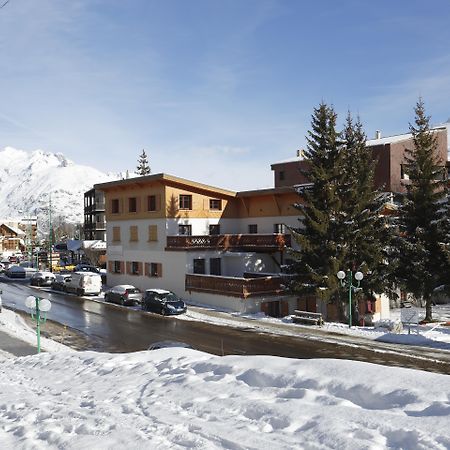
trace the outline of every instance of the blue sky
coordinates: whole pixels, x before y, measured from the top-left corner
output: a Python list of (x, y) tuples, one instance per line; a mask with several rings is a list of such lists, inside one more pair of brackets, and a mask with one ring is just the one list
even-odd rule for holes
[(90, 165), (104, 171), (134, 170), (141, 149), (146, 148), (153, 173), (163, 172), (234, 190), (254, 189), (273, 185), (270, 163), (295, 156), (296, 149), (304, 147), (312, 111), (322, 100), (335, 106), (341, 126), (347, 109), (360, 116), (369, 138), (380, 128), (384, 136), (405, 132), (413, 118), (413, 106), (421, 95), (434, 124), (450, 118), (450, 0), (381, 0), (374, 2), (355, 0), (157, 0), (11, 0), (0, 12), (0, 147), (11, 146), (28, 150), (41, 149), (62, 153), (79, 164)]

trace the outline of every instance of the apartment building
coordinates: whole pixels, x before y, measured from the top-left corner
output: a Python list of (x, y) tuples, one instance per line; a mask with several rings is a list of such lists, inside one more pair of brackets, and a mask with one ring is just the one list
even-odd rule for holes
[(241, 192), (230, 191), (165, 174), (156, 174), (147, 176), (116, 181), (95, 185), (95, 190), (104, 191), (107, 237), (108, 285), (132, 284), (142, 289), (155, 288), (169, 289), (191, 302), (219, 307), (241, 312), (256, 312), (263, 311), (271, 315), (283, 315), (291, 313), (297, 306), (297, 298), (285, 294), (283, 284), (286, 280), (282, 270), (286, 260), (286, 248), (292, 244), (286, 226), (298, 226), (298, 211), (292, 205), (300, 200), (291, 186), (261, 190)]
[(84, 240), (97, 240), (106, 241), (105, 203), (104, 193), (95, 189), (91, 189), (84, 194)]
[[(374, 182), (377, 189), (381, 189), (387, 192), (398, 193), (402, 193), (406, 192), (406, 185), (409, 179), (406, 161), (406, 150), (414, 148), (412, 137), (410, 133), (387, 137), (381, 137), (381, 133), (377, 132), (375, 139), (366, 141), (366, 147), (371, 152), (373, 157), (376, 162)], [(309, 168), (309, 161), (304, 158), (299, 150), (296, 157), (272, 164), (271, 167), (274, 173), (274, 187), (290, 186), (304, 184), (309, 182), (307, 175)], [(447, 166), (448, 139), (446, 126), (433, 128), (433, 132), (437, 140), (437, 155), (443, 167)]]

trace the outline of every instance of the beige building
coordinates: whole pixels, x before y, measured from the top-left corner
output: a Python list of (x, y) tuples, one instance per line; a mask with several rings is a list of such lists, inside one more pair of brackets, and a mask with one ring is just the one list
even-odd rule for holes
[(286, 226), (297, 226), (298, 211), (292, 206), (299, 199), (293, 188), (287, 187), (245, 192), (233, 192), (164, 174), (146, 176), (99, 184), (94, 188), (105, 192), (107, 235), (108, 285), (130, 283), (142, 289), (162, 288), (171, 290), (189, 301), (244, 312), (255, 312), (262, 311), (272, 315), (285, 315), (292, 312), (297, 306), (297, 299), (283, 292), (283, 266), (286, 260), (286, 246), (290, 246), (291, 240)]

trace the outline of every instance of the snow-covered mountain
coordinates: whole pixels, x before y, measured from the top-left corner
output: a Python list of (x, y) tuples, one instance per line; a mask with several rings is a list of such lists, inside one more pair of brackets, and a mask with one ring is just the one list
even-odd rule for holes
[(84, 192), (92, 188), (94, 184), (114, 180), (120, 176), (103, 173), (91, 167), (78, 165), (66, 158), (63, 154), (47, 152), (40, 150), (28, 152), (10, 147), (7, 147), (0, 151), (0, 219), (37, 216), (42, 219), (48, 215), (49, 199), (51, 193), (51, 212), (54, 218), (61, 217), (67, 223), (83, 223), (83, 212)]

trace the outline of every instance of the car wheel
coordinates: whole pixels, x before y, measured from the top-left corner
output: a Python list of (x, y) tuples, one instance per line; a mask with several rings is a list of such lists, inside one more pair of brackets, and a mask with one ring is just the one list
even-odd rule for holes
[(109, 302), (109, 296), (106, 294), (105, 293), (104, 300), (105, 302)]
[(37, 286), (40, 287), (41, 287), (42, 282), (40, 282), (42, 281), (38, 279), (36, 282)]
[(167, 312), (166, 308), (163, 307), (161, 310), (161, 314), (164, 316), (168, 315), (167, 314)]
[(123, 306), (125, 305), (125, 302), (123, 298), (121, 296), (120, 301), (120, 305)]
[(77, 289), (77, 292), (76, 292), (78, 296), (83, 296), (84, 294), (84, 290), (82, 289)]

